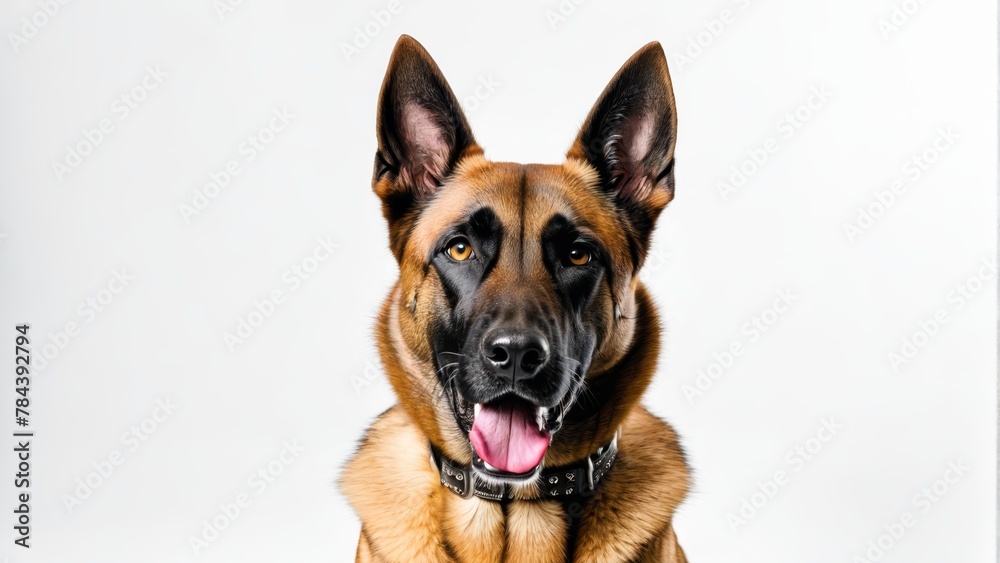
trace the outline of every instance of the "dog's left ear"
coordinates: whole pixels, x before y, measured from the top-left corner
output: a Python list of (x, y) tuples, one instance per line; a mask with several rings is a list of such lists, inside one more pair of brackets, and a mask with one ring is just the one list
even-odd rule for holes
[(673, 199), (674, 185), (673, 170), (677, 120), (675, 102), (665, 54), (659, 42), (651, 42), (635, 53), (622, 67), (608, 85), (586, 119), (576, 140), (566, 157), (586, 160), (598, 171), (602, 189), (617, 202), (646, 244), (658, 214)]

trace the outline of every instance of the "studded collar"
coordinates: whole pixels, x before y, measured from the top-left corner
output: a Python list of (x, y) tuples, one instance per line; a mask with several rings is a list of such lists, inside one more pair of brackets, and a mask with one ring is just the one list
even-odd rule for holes
[[(600, 447), (597, 451), (579, 463), (543, 470), (537, 481), (542, 498), (568, 498), (583, 495), (594, 490), (602, 478), (608, 473), (615, 461), (618, 451), (619, 429), (612, 440)], [(513, 490), (511, 486), (502, 484), (492, 484), (476, 477), (477, 473), (469, 467), (449, 459), (434, 447), (430, 446), (430, 461), (439, 473), (442, 485), (463, 498), (470, 498), (474, 495), (487, 500), (504, 502), (513, 498)]]

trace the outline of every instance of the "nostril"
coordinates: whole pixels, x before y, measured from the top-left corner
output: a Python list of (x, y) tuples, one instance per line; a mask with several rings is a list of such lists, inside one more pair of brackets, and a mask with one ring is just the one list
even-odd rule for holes
[(532, 371), (538, 368), (542, 364), (543, 364), (546, 358), (541, 351), (533, 349), (528, 349), (524, 354), (522, 358), (522, 368), (528, 371)]
[(509, 354), (504, 348), (500, 347), (494, 347), (488, 357), (490, 361), (498, 365), (503, 366), (508, 362), (509, 358)]

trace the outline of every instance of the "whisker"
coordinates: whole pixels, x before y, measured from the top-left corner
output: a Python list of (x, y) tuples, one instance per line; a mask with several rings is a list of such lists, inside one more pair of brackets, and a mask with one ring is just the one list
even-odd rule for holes
[(435, 373), (439, 373), (450, 367), (459, 365), (458, 361), (443, 365), (442, 367), (438, 369)]
[(589, 394), (590, 398), (596, 402), (597, 402), (596, 396), (590, 388), (588, 382), (585, 377), (580, 374), (575, 370), (571, 370), (572, 377), (578, 377), (580, 381), (580, 391)]
[(451, 374), (442, 386), (441, 395), (444, 395), (445, 390), (458, 375), (460, 371), (456, 368)]

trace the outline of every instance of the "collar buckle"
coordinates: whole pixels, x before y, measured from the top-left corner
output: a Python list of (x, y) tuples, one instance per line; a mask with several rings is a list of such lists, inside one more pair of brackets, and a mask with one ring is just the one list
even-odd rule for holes
[[(606, 445), (598, 448), (596, 452), (587, 457), (587, 479), (590, 491), (594, 490), (598, 481), (606, 474), (617, 455), (618, 447), (618, 440), (621, 432), (621, 428), (619, 428), (610, 442)], [(595, 465), (597, 469), (596, 480), (595, 477)]]
[(592, 491), (595, 489), (594, 474), (594, 454), (587, 457), (587, 468), (586, 473), (587, 477), (588, 491)]

